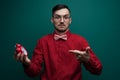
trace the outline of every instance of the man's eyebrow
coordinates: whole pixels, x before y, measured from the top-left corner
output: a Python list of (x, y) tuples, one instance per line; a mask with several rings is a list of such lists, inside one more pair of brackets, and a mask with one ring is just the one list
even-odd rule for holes
[(69, 16), (69, 14), (62, 15), (56, 14), (54, 15), (57, 16)]
[(62, 15), (55, 14), (55, 16), (60, 16)]

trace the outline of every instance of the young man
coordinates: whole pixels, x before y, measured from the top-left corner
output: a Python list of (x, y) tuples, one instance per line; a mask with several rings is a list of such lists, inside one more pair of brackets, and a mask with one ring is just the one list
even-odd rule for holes
[[(54, 25), (54, 30), (53, 34), (49, 34), (45, 36), (38, 40), (38, 42), (34, 50), (34, 53), (31, 60), (30, 58), (29, 60), (28, 56), (25, 55), (21, 53), (15, 54), (15, 59), (23, 63), (25, 73), (29, 76), (32, 77), (34, 77), (40, 74), (41, 79), (44, 80), (82, 80), (81, 69), (81, 64), (83, 64), (87, 70), (91, 72), (92, 74), (96, 74), (98, 75), (101, 73), (102, 69), (102, 65), (101, 63), (92, 50), (88, 43), (84, 38), (79, 35), (71, 33), (69, 29), (69, 26), (72, 20), (71, 19), (70, 14), (70, 10), (67, 5), (60, 4), (53, 7), (52, 12), (52, 17), (51, 21)], [(42, 69), (42, 63), (44, 63), (44, 71), (41, 75), (40, 73)]]

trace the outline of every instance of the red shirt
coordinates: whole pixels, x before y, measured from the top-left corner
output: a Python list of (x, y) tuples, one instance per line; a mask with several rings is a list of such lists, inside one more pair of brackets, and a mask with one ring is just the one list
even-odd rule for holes
[[(64, 39), (55, 40), (54, 38), (54, 34), (56, 33), (50, 34), (49, 34), (46, 36), (45, 36), (38, 40), (38, 42), (34, 50), (34, 53), (32, 57), (30, 66), (28, 67), (24, 67), (25, 72), (28, 76), (33, 77), (39, 74), (42, 80), (82, 80), (81, 70), (81, 66), (82, 62), (79, 60), (77, 60), (75, 54), (70, 53), (69, 50), (81, 50), (79, 51), (85, 50), (85, 48), (89, 46), (88, 42), (82, 37), (78, 35), (74, 34), (73, 34), (69, 31), (65, 34), (67, 34), (67, 40), (62, 40)], [(86, 63), (83, 63), (83, 64), (87, 70), (91, 72), (93, 74), (100, 74), (102, 70), (102, 65), (98, 58), (96, 56), (90, 48), (89, 52), (90, 56), (90, 60)], [(44, 71), (41, 75), (40, 73), (43, 68), (42, 67), (42, 63), (44, 63)]]

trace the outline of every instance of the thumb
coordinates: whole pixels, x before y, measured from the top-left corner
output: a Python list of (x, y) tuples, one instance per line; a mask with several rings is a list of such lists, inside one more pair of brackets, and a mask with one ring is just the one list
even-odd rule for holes
[(24, 62), (23, 63), (27, 65), (30, 65), (31, 61), (26, 54), (25, 56), (24, 54)]
[(85, 50), (88, 55), (89, 53), (90, 46), (89, 48), (89, 46), (85, 48), (87, 49)]

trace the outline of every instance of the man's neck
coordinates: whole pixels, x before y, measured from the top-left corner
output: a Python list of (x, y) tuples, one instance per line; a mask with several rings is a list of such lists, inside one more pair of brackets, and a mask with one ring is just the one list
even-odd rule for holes
[(68, 28), (66, 31), (62, 32), (60, 32), (56, 30), (55, 31), (58, 35), (62, 35), (66, 33), (66, 32), (70, 30)]

